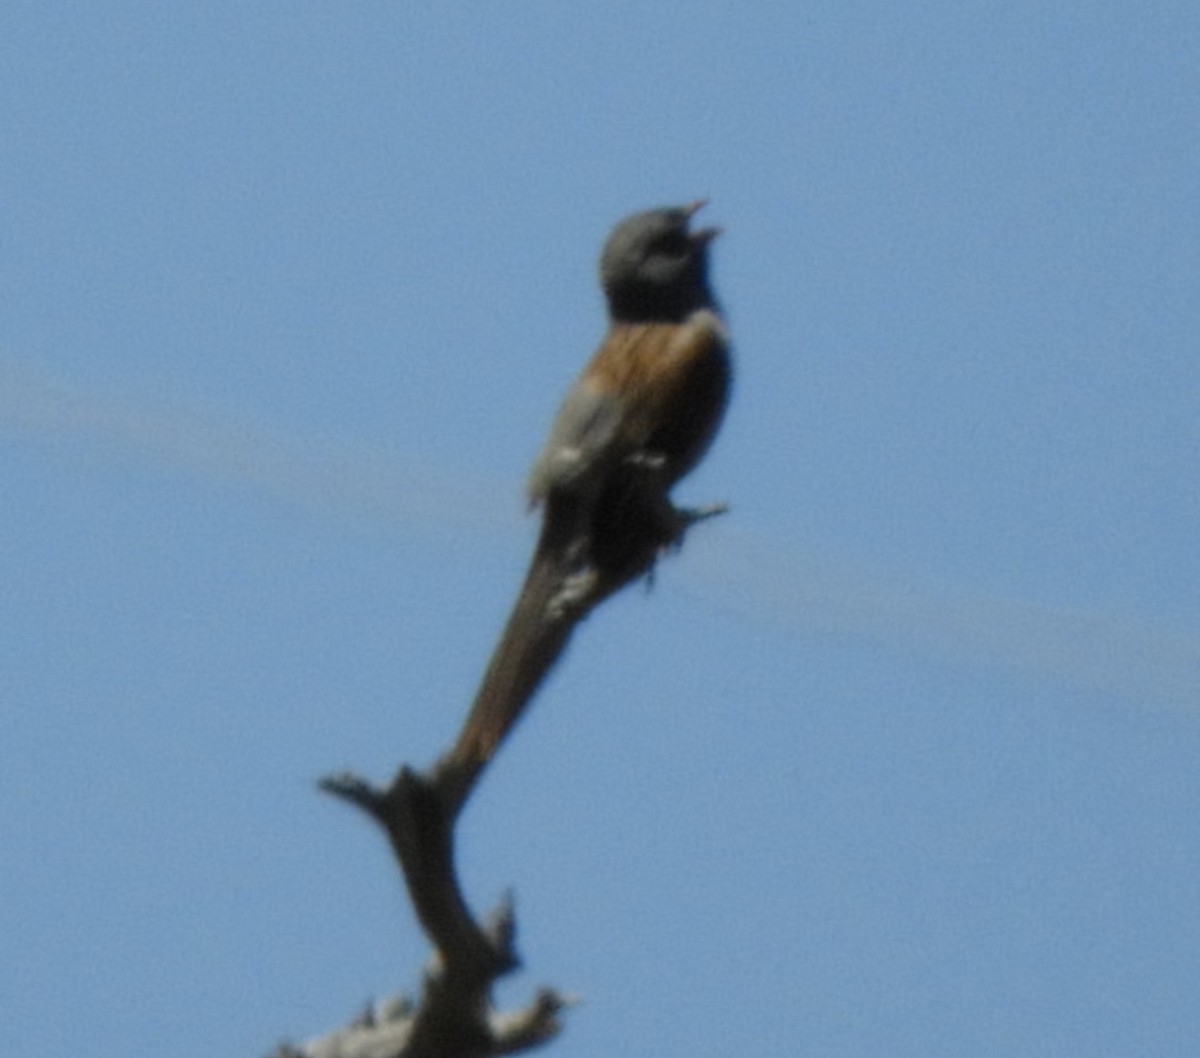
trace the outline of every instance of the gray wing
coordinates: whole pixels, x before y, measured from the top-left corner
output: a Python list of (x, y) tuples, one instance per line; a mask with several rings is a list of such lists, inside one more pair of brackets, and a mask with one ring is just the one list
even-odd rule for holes
[(613, 443), (619, 433), (622, 417), (621, 403), (610, 395), (598, 392), (580, 380), (569, 390), (553, 420), (549, 435), (529, 474), (527, 488), (530, 499), (535, 504), (545, 499), (551, 490), (584, 487), (590, 475), (608, 464), (616, 456)]

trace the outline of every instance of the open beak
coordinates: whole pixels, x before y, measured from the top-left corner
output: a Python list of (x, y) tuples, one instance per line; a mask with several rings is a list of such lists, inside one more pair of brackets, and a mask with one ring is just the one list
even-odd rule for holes
[[(696, 230), (690, 233), (690, 238), (692, 242), (698, 245), (706, 244), (719, 235), (722, 229), (718, 227), (708, 227)], [(688, 221), (702, 208), (709, 202), (708, 198), (698, 198), (684, 205), (681, 209)]]

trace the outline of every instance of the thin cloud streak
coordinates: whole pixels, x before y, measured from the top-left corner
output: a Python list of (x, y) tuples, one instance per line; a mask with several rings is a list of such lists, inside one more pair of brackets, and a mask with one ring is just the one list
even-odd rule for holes
[(520, 499), (502, 494), (491, 481), (472, 481), (464, 474), (435, 474), (416, 460), (408, 461), (367, 448), (322, 446), (256, 426), (180, 407), (152, 406), (66, 384), (36, 369), (0, 363), (0, 430), (38, 443), (70, 447), (89, 460), (116, 461), (132, 457), (158, 469), (193, 477), (220, 487), (244, 488), (327, 517), (352, 519), (381, 529), (452, 526), (494, 532), (512, 525)]
[(714, 534), (695, 533), (687, 545), (693, 576), (705, 594), (754, 617), (803, 630), (870, 639), (890, 646), (921, 650), (948, 659), (1032, 674), (1111, 695), (1128, 704), (1154, 708), (1200, 710), (1200, 635), (1119, 616), (898, 580), (891, 574), (844, 562), (735, 527), (726, 527)]
[[(712, 599), (775, 625), (863, 638), (956, 660), (1030, 673), (1098, 691), (1147, 707), (1200, 708), (1200, 636), (1110, 615), (899, 581), (893, 576), (727, 524), (692, 533), (680, 572)], [(453, 526), (481, 533), (508, 531), (518, 524), (516, 492), (486, 480), (470, 481), (464, 473), (431, 473), (426, 466), (361, 448), (329, 449), (257, 427), (178, 408), (150, 407), (65, 384), (27, 366), (0, 364), (0, 430), (38, 443), (83, 448), (88, 459), (135, 459), (163, 470), (188, 475), (220, 487), (245, 488), (326, 517), (390, 531)]]

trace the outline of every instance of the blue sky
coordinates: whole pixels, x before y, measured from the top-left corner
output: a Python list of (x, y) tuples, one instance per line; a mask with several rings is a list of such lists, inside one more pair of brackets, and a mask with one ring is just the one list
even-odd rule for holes
[(1200, 569), (1198, 530), (1200, 267), (1200, 12), (1193, 3), (674, 4), (9, 4), (0, 16), (0, 490), (0, 777), (0, 1007), (4, 1039), (15, 1054), (100, 1053), (251, 1054), (340, 1025), (369, 998), (414, 985), (426, 954), (380, 836), (312, 784), (344, 766), (383, 780), (399, 762), (428, 764), (456, 730), (521, 575), (534, 533), (519, 488), (559, 397), (603, 328), (592, 263), (608, 226), (630, 210), (711, 195), (716, 284), (736, 340), (739, 384), (722, 438), (678, 496), (733, 506), (663, 566), (653, 593), (631, 589), (591, 618), (463, 818), (461, 860), (468, 895), (481, 910), (514, 888), (527, 970), (501, 989), (510, 1004), (545, 982), (582, 996), (554, 1053), (960, 1056), (1193, 1055), (1200, 1037), (1200, 768)]

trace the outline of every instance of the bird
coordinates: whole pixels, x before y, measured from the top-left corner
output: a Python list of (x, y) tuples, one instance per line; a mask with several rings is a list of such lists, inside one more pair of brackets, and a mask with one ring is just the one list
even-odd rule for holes
[(707, 450), (725, 413), (732, 377), (728, 335), (709, 283), (708, 248), (721, 229), (714, 227), (689, 230), (691, 219), (707, 202), (700, 198), (684, 205), (650, 209), (628, 216), (614, 227), (603, 245), (598, 271), (608, 310), (608, 326), (602, 341), (564, 397), (528, 476), (527, 491), (532, 507), (563, 496), (591, 505), (638, 484), (664, 499), (672, 486), (695, 466)]
[(609, 321), (601, 342), (565, 395), (526, 480), (530, 506), (542, 509), (542, 528), (526, 576), (459, 735), (435, 768), (448, 813), (456, 812), (562, 652), (576, 623), (603, 598), (640, 575), (652, 573), (657, 553), (679, 543), (688, 524), (723, 507), (698, 512), (675, 509), (669, 491), (704, 456), (724, 416), (733, 380), (729, 338), (709, 282), (708, 251), (720, 228), (691, 228), (692, 218), (707, 202), (701, 198), (679, 206), (658, 207), (633, 214), (616, 224), (603, 244), (598, 269)]

